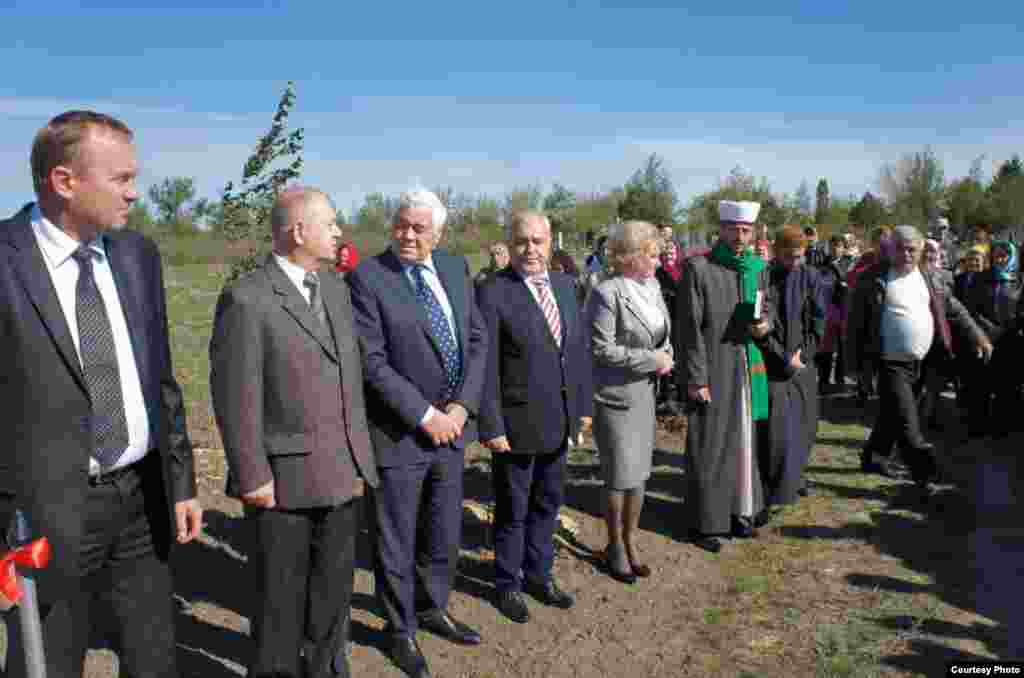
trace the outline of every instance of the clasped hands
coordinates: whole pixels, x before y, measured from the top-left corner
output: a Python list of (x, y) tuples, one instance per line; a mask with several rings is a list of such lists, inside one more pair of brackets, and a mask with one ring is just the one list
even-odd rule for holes
[(428, 435), (435, 446), (440, 446), (452, 443), (462, 435), (463, 429), (468, 417), (468, 412), (461, 404), (452, 402), (448, 404), (444, 412), (435, 411), (428, 421), (421, 425), (422, 430)]
[[(506, 435), (502, 435), (483, 442), (481, 443), (493, 453), (500, 453), (511, 452), (511, 447)], [(592, 417), (580, 417), (580, 428), (576, 443), (578, 445), (582, 445), (583, 438), (583, 434), (590, 431), (592, 427)]]

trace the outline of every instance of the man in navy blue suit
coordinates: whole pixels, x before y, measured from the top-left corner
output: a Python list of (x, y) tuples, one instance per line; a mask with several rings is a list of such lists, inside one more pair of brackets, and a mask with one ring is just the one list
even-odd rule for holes
[(521, 592), (525, 591), (544, 604), (568, 610), (574, 603), (573, 597), (559, 588), (552, 577), (553, 553), (552, 538), (563, 497), (566, 451), (582, 428), (589, 425), (592, 408), (589, 350), (572, 278), (562, 273), (547, 272), (552, 240), (550, 222), (540, 213), (519, 211), (511, 218), (511, 267), (496, 274), (480, 291), (480, 307), (486, 321), (489, 339), (487, 377), (480, 418), (480, 439), (492, 452), (492, 469), (496, 500), (495, 527), (495, 606), (510, 619), (523, 624), (530, 616)]
[(464, 445), (476, 440), (476, 421), (485, 374), (486, 328), (475, 301), (474, 291), (465, 259), (433, 248), (439, 240), (447, 213), (437, 196), (424, 189), (403, 194), (392, 225), (391, 249), (360, 264), (346, 279), (351, 287), (354, 317), (363, 356), (368, 418), (381, 484), (370, 495), (373, 500), (376, 591), (387, 617), (392, 659), (408, 676), (425, 677), (431, 675), (414, 636), (420, 626), (459, 644), (479, 644), (480, 635), (448, 614), (447, 605), (457, 563), (461, 534)]

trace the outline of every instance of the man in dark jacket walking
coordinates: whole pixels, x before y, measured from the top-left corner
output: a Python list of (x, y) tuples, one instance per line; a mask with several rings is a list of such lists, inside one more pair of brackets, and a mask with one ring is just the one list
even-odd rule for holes
[(913, 387), (920, 377), (922, 361), (935, 341), (940, 341), (948, 348), (951, 344), (950, 320), (957, 330), (967, 333), (976, 351), (986, 360), (992, 355), (992, 344), (961, 305), (955, 304), (945, 291), (934, 286), (930, 277), (922, 274), (919, 267), (925, 240), (913, 226), (898, 226), (893, 233), (892, 258), (864, 272), (858, 280), (850, 310), (846, 349), (848, 367), (857, 374), (867, 366), (877, 366), (880, 414), (861, 457), (862, 471), (886, 473), (886, 469), (873, 460), (874, 455), (886, 456), (894, 443), (899, 442), (915, 483), (924, 489), (935, 472), (933, 445), (925, 440), (922, 434)]

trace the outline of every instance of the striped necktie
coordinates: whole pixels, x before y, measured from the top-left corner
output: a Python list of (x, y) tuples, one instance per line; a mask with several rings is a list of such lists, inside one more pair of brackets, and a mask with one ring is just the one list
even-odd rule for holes
[(531, 280), (538, 293), (538, 297), (542, 311), (546, 319), (556, 345), (561, 348), (562, 335), (559, 311), (549, 287), (548, 280), (542, 277), (538, 277)]

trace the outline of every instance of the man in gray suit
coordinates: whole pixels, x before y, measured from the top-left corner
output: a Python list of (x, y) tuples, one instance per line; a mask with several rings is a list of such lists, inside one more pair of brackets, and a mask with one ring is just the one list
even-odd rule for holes
[(264, 266), (225, 290), (218, 303), (210, 349), (212, 399), (229, 466), (228, 493), (243, 500), (246, 518), (254, 524), (258, 544), (253, 560), (260, 577), (259, 610), (253, 617), (255, 652), (249, 668), (249, 676), (327, 677), (349, 675), (345, 646), (352, 590), (357, 526), (354, 499), (361, 478), (374, 487), (378, 480), (367, 428), (363, 390), (363, 374), (353, 330), (350, 300), (346, 286), (333, 275), (317, 275), (322, 263), (334, 261), (340, 236), (333, 204), (322, 191), (292, 188), (279, 198), (271, 214), (274, 248)]

